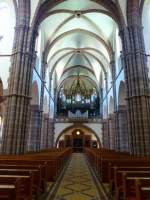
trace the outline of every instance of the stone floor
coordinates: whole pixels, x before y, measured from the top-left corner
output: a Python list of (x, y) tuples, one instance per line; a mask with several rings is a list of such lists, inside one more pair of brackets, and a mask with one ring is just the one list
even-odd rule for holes
[(86, 160), (83, 154), (79, 153), (75, 153), (77, 154), (73, 154), (72, 158), (68, 167), (63, 177), (55, 195), (54, 200), (100, 200), (99, 192), (96, 186), (95, 182), (87, 164)]

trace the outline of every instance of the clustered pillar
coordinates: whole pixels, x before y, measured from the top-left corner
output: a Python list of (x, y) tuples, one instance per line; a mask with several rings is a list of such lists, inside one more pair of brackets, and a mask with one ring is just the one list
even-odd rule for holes
[(2, 154), (20, 154), (26, 152), (27, 139), (27, 135), (29, 120), (29, 113), (30, 97), (30, 93), (32, 78), (32, 68), (35, 58), (34, 60), (35, 55), (30, 52), (29, 48), (28, 37), (30, 30), (29, 26), (29, 22), (30, 6), (29, 1), (20, 0), (18, 4), (18, 14), (22, 17), (18, 18), (17, 24), (15, 30), (15, 34), (14, 43), (11, 61), (10, 77), (9, 82), (9, 87), (6, 106), (6, 112), (4, 124), (2, 144)]
[(29, 128), (28, 145), (28, 150), (31, 151), (39, 151), (40, 149), (41, 133), (40, 135), (41, 131), (41, 125), (40, 127), (41, 121), (41, 116), (42, 114), (40, 110), (39, 105), (31, 105), (30, 108), (30, 123)]
[[(115, 110), (116, 120), (115, 118), (116, 144), (116, 149), (119, 151), (128, 151), (134, 155), (143, 155), (145, 156), (150, 155), (150, 100), (149, 87), (148, 74), (147, 61), (143, 36), (143, 28), (141, 24), (141, 17), (139, 7), (139, 0), (131, 0), (127, 2), (127, 26), (120, 27), (120, 35), (122, 42), (122, 52), (124, 67), (126, 90), (127, 95), (126, 96), (127, 106), (119, 106)], [(111, 136), (109, 130), (112, 125), (110, 125), (109, 118), (103, 122), (103, 139), (104, 147), (111, 148), (110, 140)], [(114, 99), (115, 97), (115, 91), (113, 87)], [(113, 127), (111, 131), (113, 133)]]
[(109, 149), (110, 148), (109, 139), (109, 132), (108, 119), (103, 119), (102, 126), (102, 130), (103, 136), (102, 134), (103, 140), (103, 147)]
[(48, 131), (49, 126), (48, 121), (49, 121), (48, 114), (43, 114), (42, 119), (42, 128), (41, 133), (42, 131), (41, 144), (41, 149), (43, 149), (47, 148), (48, 144), (48, 139), (49, 141), (48, 134), (49, 129)]
[(121, 37), (123, 46), (123, 52), (125, 67), (124, 65), (127, 94), (127, 111), (128, 121), (129, 145), (129, 149), (132, 154), (139, 155), (150, 155), (150, 101), (148, 79), (148, 70), (146, 61), (146, 57), (144, 45), (143, 32), (143, 28), (141, 25), (139, 10), (139, 1), (135, 0), (129, 0), (127, 6), (127, 11), (128, 27), (123, 28), (120, 32)]
[(54, 147), (54, 120), (50, 118), (49, 119), (49, 133), (48, 138), (49, 136), (48, 145), (49, 148)]
[(41, 145), (41, 149), (51, 148), (53, 147), (54, 133), (54, 124), (53, 120), (49, 118), (48, 114), (43, 114), (42, 126), (42, 130)]
[(110, 114), (108, 119), (108, 123), (109, 135), (109, 142), (110, 146), (109, 144), (110, 147), (109, 148), (113, 150), (115, 149), (115, 133), (116, 135), (115, 126), (115, 114)]
[(115, 116), (114, 114), (110, 114), (108, 118), (103, 120), (103, 124), (102, 122), (103, 126), (103, 147), (106, 148), (114, 150), (115, 148)]
[(127, 114), (127, 110), (126, 105), (120, 105), (119, 107), (118, 105), (118, 110), (115, 115), (116, 117), (116, 124), (115, 122), (116, 128), (116, 150), (119, 151), (124, 152), (128, 152), (129, 150), (129, 144), (128, 131)]

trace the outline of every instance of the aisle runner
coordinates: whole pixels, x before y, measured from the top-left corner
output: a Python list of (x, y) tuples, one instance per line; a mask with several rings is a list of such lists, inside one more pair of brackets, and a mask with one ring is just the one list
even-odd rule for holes
[(58, 189), (55, 197), (54, 200), (99, 200), (98, 195), (99, 197), (98, 192), (86, 162), (83, 154), (73, 154), (72, 159), (66, 171)]

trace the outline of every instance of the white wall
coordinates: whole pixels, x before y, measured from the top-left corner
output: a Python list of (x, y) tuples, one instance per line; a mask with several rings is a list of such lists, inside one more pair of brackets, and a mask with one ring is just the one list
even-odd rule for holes
[[(0, 36), (4, 37), (0, 40), (0, 54), (3, 55), (9, 55), (13, 52), (12, 51), (14, 36), (15, 19), (15, 12), (12, 0), (0, 0)], [(0, 57), (0, 76), (2, 80), (4, 89), (7, 89), (8, 87), (8, 83), (7, 81), (9, 77), (10, 59), (10, 57)], [(4, 18), (5, 16), (5, 20)]]
[[(55, 127), (54, 133), (55, 131), (54, 139), (54, 143), (55, 143), (58, 137), (65, 129), (71, 127), (71, 129), (74, 124), (72, 123), (55, 123), (54, 127)], [(86, 127), (88, 127), (95, 132), (98, 137), (100, 140), (101, 142), (102, 140), (102, 125), (99, 121), (99, 123), (84, 123), (82, 124)], [(80, 127), (75, 127), (78, 128)]]
[(55, 131), (54, 139), (54, 143), (55, 143), (59, 135), (67, 128), (72, 126), (74, 124), (72, 123), (55, 123), (54, 128), (55, 126), (54, 133)]
[(100, 123), (85, 123), (84, 125), (88, 127), (95, 132), (98, 137), (102, 143), (102, 124)]

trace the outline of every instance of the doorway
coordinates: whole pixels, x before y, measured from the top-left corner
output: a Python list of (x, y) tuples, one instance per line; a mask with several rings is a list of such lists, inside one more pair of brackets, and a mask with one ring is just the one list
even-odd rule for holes
[(92, 131), (86, 128), (73, 128), (75, 127), (68, 129), (67, 127), (66, 131), (62, 132), (58, 138), (56, 142), (57, 147), (63, 148), (66, 147), (71, 147), (74, 153), (75, 152), (82, 152), (84, 148), (84, 147), (91, 148), (89, 147), (95, 148), (99, 148), (101, 146), (99, 141), (98, 139)]
[(83, 150), (83, 141), (84, 133), (80, 130), (75, 130), (75, 132), (74, 130), (72, 134), (73, 140), (73, 152), (82, 152)]
[(81, 138), (74, 138), (73, 141), (73, 151), (76, 152), (82, 152), (83, 150), (83, 139)]

